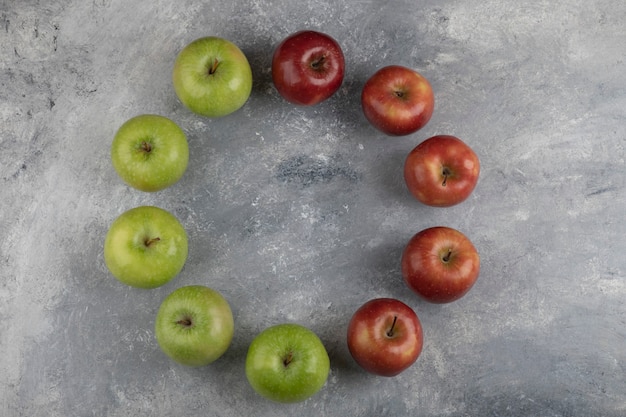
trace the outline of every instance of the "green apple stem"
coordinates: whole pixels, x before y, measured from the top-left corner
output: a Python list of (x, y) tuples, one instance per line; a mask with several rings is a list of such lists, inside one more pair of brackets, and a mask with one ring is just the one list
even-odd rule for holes
[(144, 242), (145, 246), (148, 247), (149, 247), (155, 243), (161, 240), (160, 239), (159, 237), (154, 237), (156, 238), (147, 238)]
[(288, 367), (293, 360), (293, 352), (289, 351), (286, 356), (283, 360), (283, 365), (286, 367)]
[(394, 318), (391, 327), (387, 332), (387, 336), (389, 337), (393, 337), (394, 333), (394, 329), (397, 321), (397, 316), (394, 316)]
[(208, 74), (211, 75), (215, 73), (219, 64), (219, 60), (217, 59), (215, 59), (210, 67), (208, 71)]
[(150, 153), (152, 149), (152, 145), (148, 142), (147, 141), (143, 141), (140, 148), (143, 151), (147, 153)]
[(193, 323), (190, 317), (185, 317), (175, 323), (185, 327), (191, 327)]

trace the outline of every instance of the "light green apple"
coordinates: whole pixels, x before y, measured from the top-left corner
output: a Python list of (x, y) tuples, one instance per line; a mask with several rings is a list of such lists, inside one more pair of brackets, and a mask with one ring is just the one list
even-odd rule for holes
[(148, 114), (144, 114), (132, 118), (127, 121), (118, 129), (111, 146), (111, 159), (114, 167), (119, 176), (129, 185), (142, 191), (151, 192), (158, 191), (168, 187), (179, 181), (187, 169), (189, 156), (188, 142), (185, 133), (175, 122), (163, 116)]
[(212, 118), (225, 116), (237, 110), (245, 104), (249, 97), (252, 89), (252, 73), (248, 60), (244, 54), (234, 43), (219, 37), (210, 36), (197, 39), (186, 46), (180, 51), (175, 61), (172, 77), (175, 92), (182, 103), (192, 111), (198, 114)]
[(158, 311), (155, 322), (155, 336), (162, 351), (173, 360), (178, 363), (189, 366), (196, 367), (207, 365), (213, 362), (223, 355), (230, 345), (234, 332), (234, 321), (230, 306), (226, 299), (217, 291), (202, 285), (192, 285), (179, 288), (174, 291), (164, 299)]
[(118, 280), (130, 286), (147, 289), (162, 286), (176, 276), (182, 269), (186, 261), (188, 253), (188, 241), (186, 231), (176, 217), (164, 209), (152, 206), (141, 206), (126, 211), (113, 221), (107, 233), (104, 244), (104, 259), (109, 270)]
[(322, 342), (316, 334), (302, 325), (290, 323), (286, 323), (269, 327), (256, 336), (249, 347), (246, 360), (246, 375), (249, 382), (255, 391), (264, 397), (277, 402), (290, 403), (303, 401), (316, 393), (325, 385), (330, 369), (330, 359)]

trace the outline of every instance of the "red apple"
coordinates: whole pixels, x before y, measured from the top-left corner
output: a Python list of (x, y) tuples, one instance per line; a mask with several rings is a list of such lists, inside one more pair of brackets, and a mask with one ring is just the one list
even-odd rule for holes
[(282, 97), (292, 103), (300, 105), (313, 105), (329, 98), (339, 89), (343, 81), (345, 69), (344, 55), (340, 46), (333, 38), (326, 34), (309, 30), (297, 32), (289, 36), (278, 45), (274, 52), (272, 62), (272, 77), (274, 85)]
[(467, 199), (474, 189), (478, 180), (480, 169), (480, 165), (478, 157), (470, 147), (458, 138), (447, 135), (438, 135), (430, 138), (417, 145), (408, 155), (405, 161), (404, 170), (405, 182), (409, 190), (418, 200), (427, 205), (439, 207), (446, 207), (455, 205)]
[(424, 127), (431, 118), (434, 108), (434, 95), (430, 84), (426, 78), (412, 69), (396, 65), (383, 67), (367, 80), (362, 90), (361, 99), (362, 108), (365, 116), (372, 125), (387, 135), (397, 136), (408, 135)]
[(469, 291), (478, 278), (480, 267), (480, 260), (478, 252), (470, 240), (463, 234), (457, 230), (447, 227), (433, 227), (421, 231), (412, 237), (403, 251), (401, 262), (402, 275), (407, 285), (416, 293), (424, 299), (433, 303), (448, 303), (459, 299)]
[(347, 334), (347, 342), (350, 353), (354, 359), (362, 368), (371, 373), (389, 377), (397, 375), (412, 365), (417, 359), (421, 352), (423, 344), (423, 336), (422, 327), (417, 315), (410, 307), (398, 300), (390, 298), (377, 298), (367, 302), (354, 313), (349, 324)]

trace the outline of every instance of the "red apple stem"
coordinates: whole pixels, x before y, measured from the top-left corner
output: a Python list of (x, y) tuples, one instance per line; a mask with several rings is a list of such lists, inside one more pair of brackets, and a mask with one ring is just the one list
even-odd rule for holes
[(397, 321), (397, 316), (394, 316), (394, 318), (391, 327), (387, 332), (387, 336), (389, 337), (393, 337), (394, 333), (394, 329)]
[(443, 177), (444, 175), (444, 179), (441, 185), (445, 187), (447, 183), (447, 180), (450, 175), (451, 174), (449, 169), (447, 168), (443, 168), (442, 173)]
[(327, 58), (323, 55), (311, 62), (311, 67), (315, 70), (319, 70), (322, 65), (326, 59)]
[(448, 262), (449, 262), (451, 257), (452, 251), (451, 249), (448, 249), (448, 251), (446, 255), (442, 257), (442, 261), (447, 263)]

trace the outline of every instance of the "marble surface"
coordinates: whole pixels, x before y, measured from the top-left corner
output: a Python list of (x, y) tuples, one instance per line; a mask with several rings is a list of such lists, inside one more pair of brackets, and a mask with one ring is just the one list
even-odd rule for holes
[[(321, 416), (626, 416), (626, 172), (624, 147), (626, 143), (626, 4), (621, 0), (516, 1), (512, 0), (285, 1), (0, 0), (0, 416)], [(108, 273), (102, 257), (103, 238), (110, 224), (119, 213), (142, 204), (154, 204), (175, 213), (189, 233), (190, 255), (181, 275), (161, 289), (139, 290), (123, 286)], [(244, 360), (249, 343), (262, 328), (282, 322), (300, 322), (319, 334), (330, 353), (331, 372), (324, 390), (302, 404), (278, 405), (256, 396), (245, 379)], [(189, 369), (170, 362), (155, 344), (153, 323), (160, 301), (178, 286), (201, 283), (221, 291), (231, 301), (236, 323), (234, 342), (224, 357), (206, 368)], [(223, 36), (240, 45), (252, 64), (255, 83), (251, 98), (239, 112), (214, 121), (191, 114), (177, 101), (170, 81), (174, 55), (192, 39), (207, 35)], [(125, 120), (140, 113), (158, 113), (174, 119), (187, 133), (191, 152), (189, 169), (179, 184), (153, 195), (125, 187), (110, 164), (109, 147), (114, 133)], [(448, 305), (429, 305), (410, 293), (401, 280), (399, 261), (403, 247), (414, 233), (433, 225), (447, 225), (468, 234), (481, 253), (482, 268), (478, 283), (464, 299)], [(416, 309), (424, 327), (425, 348), (414, 366), (395, 378), (374, 377), (361, 371), (349, 355), (344, 338), (349, 317), (365, 301), (381, 295), (400, 299)], [(312, 108), (294, 107), (280, 98), (270, 82), (270, 60), (273, 47), (288, 34), (303, 28), (322, 30), (336, 38), (344, 49), (348, 68), (342, 89), (330, 100)], [(479, 185), (468, 201), (446, 210), (422, 206), (408, 194), (401, 175), (405, 154), (427, 137), (441, 133), (457, 135), (473, 147), (483, 162)], [(359, 93), (366, 78), (387, 63), (414, 67), (432, 82), (436, 98), (435, 114), (425, 129), (404, 138), (387, 138), (370, 127), (360, 111)]]

